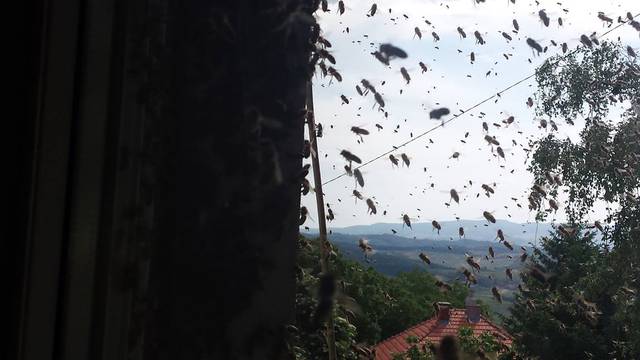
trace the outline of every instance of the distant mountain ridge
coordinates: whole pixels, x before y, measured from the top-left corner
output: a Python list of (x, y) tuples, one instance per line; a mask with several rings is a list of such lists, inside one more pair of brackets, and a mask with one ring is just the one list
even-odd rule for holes
[[(378, 223), (367, 225), (357, 225), (345, 227), (330, 227), (331, 231), (335, 233), (364, 236), (388, 234), (406, 238), (411, 238), (435, 240), (460, 240), (458, 229), (463, 226), (465, 234), (464, 239), (482, 241), (493, 241), (497, 236), (498, 229), (502, 230), (507, 240), (519, 245), (530, 245), (553, 230), (550, 223), (516, 223), (505, 220), (497, 220), (495, 225), (483, 220), (459, 220), (455, 221), (440, 221), (441, 229), (439, 235), (430, 222), (412, 223), (411, 229), (401, 223)], [(311, 229), (305, 233), (318, 233), (317, 229)], [(395, 235), (392, 230), (396, 231)]]

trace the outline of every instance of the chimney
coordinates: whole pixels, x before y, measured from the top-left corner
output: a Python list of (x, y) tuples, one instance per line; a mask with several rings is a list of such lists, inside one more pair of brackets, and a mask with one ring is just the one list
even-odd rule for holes
[(438, 322), (449, 322), (451, 304), (448, 302), (437, 302), (436, 305), (437, 310)]
[(476, 323), (480, 321), (480, 308), (477, 304), (475, 300), (470, 297), (468, 297), (465, 301), (467, 319), (469, 323)]

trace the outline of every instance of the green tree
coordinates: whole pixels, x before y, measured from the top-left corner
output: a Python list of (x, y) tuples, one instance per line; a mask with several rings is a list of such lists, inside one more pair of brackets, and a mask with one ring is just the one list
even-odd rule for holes
[[(604, 43), (594, 49), (582, 48), (566, 56), (559, 56), (549, 59), (537, 70), (536, 77), (539, 87), (537, 95), (537, 115), (557, 121), (563, 120), (572, 125), (580, 115), (586, 119), (578, 141), (560, 138), (552, 133), (536, 142), (529, 170), (534, 174), (535, 182), (530, 198), (530, 206), (541, 220), (553, 211), (539, 188), (546, 188), (546, 196), (557, 201), (559, 194), (566, 193), (568, 200), (564, 205), (569, 223), (544, 239), (532, 258), (532, 275), (524, 279), (525, 291), (517, 295), (515, 304), (505, 325), (516, 337), (519, 350), (526, 354), (544, 359), (569, 358), (640, 358), (640, 301), (637, 295), (640, 284), (640, 272), (636, 270), (640, 261), (640, 209), (637, 195), (640, 182), (640, 98), (640, 70), (635, 60), (625, 55), (618, 44)], [(597, 222), (591, 216), (597, 203), (605, 203), (607, 216)], [(614, 107), (621, 103), (628, 109), (620, 111)]]

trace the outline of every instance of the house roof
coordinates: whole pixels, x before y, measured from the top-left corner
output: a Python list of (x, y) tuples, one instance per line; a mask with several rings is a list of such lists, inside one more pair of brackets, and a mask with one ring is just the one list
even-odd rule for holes
[(484, 333), (488, 332), (495, 336), (498, 341), (505, 345), (510, 346), (513, 341), (512, 336), (499, 326), (493, 323), (481, 315), (479, 321), (473, 323), (468, 321), (465, 309), (450, 309), (449, 317), (449, 321), (445, 322), (444, 321), (438, 322), (437, 315), (379, 343), (375, 347), (376, 360), (391, 360), (394, 353), (401, 353), (406, 351), (411, 346), (404, 340), (409, 336), (414, 336), (418, 338), (421, 344), (427, 340), (434, 344), (438, 344), (442, 338), (448, 335), (457, 336), (459, 328), (464, 325), (470, 327), (473, 331), (474, 336), (478, 336)]

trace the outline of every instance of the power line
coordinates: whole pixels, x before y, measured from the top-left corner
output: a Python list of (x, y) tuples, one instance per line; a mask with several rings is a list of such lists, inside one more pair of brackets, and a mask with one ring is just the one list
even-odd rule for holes
[[(381, 154), (359, 165), (354, 169), (359, 169), (386, 156), (411, 143), (419, 139), (454, 120), (489, 101), (507, 91), (535, 76), (535, 72), (529, 75), (524, 78), (519, 80), (496, 93), (484, 99), (468, 108), (463, 110), (458, 114), (436, 126), (425, 131), (397, 146), (392, 149)], [(630, 22), (629, 20), (620, 23), (614, 27), (608, 30), (601, 35), (595, 38), (599, 40), (613, 31)], [(343, 173), (330, 179), (323, 183), (324, 186), (334, 181), (347, 175), (344, 171)], [(578, 50), (580, 48), (576, 48), (566, 55), (570, 55)], [(634, 18), (640, 16), (640, 12), (634, 16)]]

